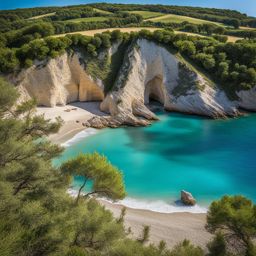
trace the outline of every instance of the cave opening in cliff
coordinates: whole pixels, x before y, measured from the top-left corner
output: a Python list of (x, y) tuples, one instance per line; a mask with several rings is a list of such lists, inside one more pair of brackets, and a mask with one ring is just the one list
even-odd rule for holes
[(144, 99), (145, 104), (152, 104), (152, 102), (156, 102), (155, 101), (161, 104), (164, 104), (164, 93), (163, 82), (163, 78), (161, 75), (157, 75), (159, 76), (156, 76), (146, 84), (145, 88)]

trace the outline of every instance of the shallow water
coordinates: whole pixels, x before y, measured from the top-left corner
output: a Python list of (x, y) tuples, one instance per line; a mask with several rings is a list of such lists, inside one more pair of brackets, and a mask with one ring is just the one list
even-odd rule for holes
[[(125, 202), (128, 206), (140, 208), (158, 209), (168, 207), (178, 199), (182, 189), (190, 191), (198, 201), (199, 205), (206, 206), (213, 200), (219, 198), (225, 194), (242, 194), (256, 201), (256, 135), (255, 131), (256, 121), (256, 115), (251, 115), (235, 119), (221, 120), (212, 120), (189, 115), (163, 113), (159, 115), (161, 120), (148, 127), (132, 128), (104, 129), (89, 137), (82, 138), (87, 132), (79, 134), (77, 138), (70, 141), (66, 144), (67, 148), (61, 158), (57, 160), (57, 163), (75, 156), (81, 152), (92, 152), (97, 151), (107, 156), (111, 162), (123, 172), (128, 197)], [(80, 180), (76, 179), (73, 186), (77, 186)], [(90, 134), (93, 134), (93, 130), (89, 129)], [(173, 211), (172, 208), (166, 211)]]

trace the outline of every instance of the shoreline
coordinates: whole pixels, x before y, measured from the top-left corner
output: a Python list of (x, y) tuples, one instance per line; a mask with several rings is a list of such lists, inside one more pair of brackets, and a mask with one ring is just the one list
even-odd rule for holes
[[(150, 226), (150, 237), (149, 242), (156, 244), (156, 245), (162, 240), (166, 241), (168, 247), (171, 248), (178, 243), (185, 239), (189, 239), (194, 244), (205, 248), (211, 237), (204, 227), (206, 223), (206, 213), (190, 212), (183, 211), (167, 212), (155, 211), (151, 209), (144, 209), (132, 207), (128, 204), (113, 203), (99, 198), (99, 201), (104, 207), (112, 212), (114, 217), (120, 216), (121, 211), (124, 206), (126, 209), (125, 224), (126, 230), (130, 227), (132, 232), (130, 236), (135, 238), (139, 237), (144, 226), (146, 225)], [(82, 123), (96, 115), (106, 115), (99, 111), (98, 102), (88, 103), (81, 103), (77, 102), (64, 106), (59, 106), (52, 108), (47, 108), (41, 107), (37, 108), (37, 114), (44, 114), (45, 118), (53, 120), (58, 116), (62, 117), (64, 123), (59, 132), (56, 134), (49, 136), (49, 140), (54, 143), (67, 147), (71, 145), (80, 139), (91, 135), (97, 133), (96, 129), (83, 127)]]
[[(192, 213), (186, 212), (166, 213), (154, 212), (149, 210), (135, 209), (126, 207), (126, 214), (124, 219), (125, 229), (131, 229), (131, 237), (135, 239), (139, 237), (145, 225), (150, 226), (150, 235), (149, 242), (158, 245), (161, 240), (164, 240), (166, 243), (168, 248), (173, 248), (176, 244), (181, 242), (185, 239), (190, 240), (194, 245), (201, 246), (204, 250), (207, 244), (210, 240), (212, 236), (205, 228), (206, 220), (206, 213)], [(124, 206), (120, 204), (116, 204), (100, 199), (100, 202), (104, 207), (112, 212), (114, 217), (119, 217), (122, 209)]]
[(76, 135), (85, 130), (90, 129), (83, 126), (83, 123), (95, 116), (108, 116), (99, 110), (99, 106), (100, 102), (73, 102), (75, 103), (68, 104), (64, 106), (46, 107), (37, 107), (37, 111), (36, 114), (43, 115), (46, 117), (44, 118), (54, 121), (56, 117), (61, 117), (63, 121), (63, 124), (58, 133), (53, 134), (48, 137), (51, 142), (60, 145), (62, 145), (76, 136)]
[[(150, 232), (149, 243), (153, 243), (157, 246), (160, 241), (164, 240), (168, 248), (172, 248), (179, 243), (186, 239), (190, 240), (194, 245), (199, 246), (205, 249), (208, 242), (211, 240), (212, 236), (205, 228), (206, 220), (206, 213), (177, 212), (167, 213), (158, 212), (145, 209), (137, 209), (125, 206), (119, 203), (114, 203), (101, 198), (97, 198), (97, 201), (108, 210), (112, 212), (113, 216), (116, 218), (120, 217), (122, 209), (125, 208), (126, 212), (124, 219), (125, 230), (131, 229), (130, 238), (136, 239), (141, 236), (144, 226), (150, 226)], [(73, 197), (77, 196), (75, 190), (68, 190), (68, 194)]]

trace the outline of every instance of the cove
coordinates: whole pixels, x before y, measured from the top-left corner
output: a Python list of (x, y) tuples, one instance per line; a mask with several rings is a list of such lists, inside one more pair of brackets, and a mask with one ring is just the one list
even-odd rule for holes
[[(180, 196), (180, 190), (184, 189), (190, 191), (195, 197), (200, 205), (208, 206), (211, 201), (219, 198), (224, 195), (242, 194), (256, 202), (256, 135), (255, 131), (256, 115), (254, 114), (234, 119), (215, 120), (194, 116), (166, 112), (157, 114), (161, 120), (147, 127), (132, 127), (101, 130), (91, 136), (77, 140), (69, 141), (70, 145), (65, 150), (63, 155), (54, 162), (58, 164), (81, 153), (97, 151), (107, 156), (109, 160), (123, 172), (128, 198), (139, 200), (158, 201), (160, 200), (172, 205)], [(75, 187), (82, 181), (76, 178), (73, 185)]]

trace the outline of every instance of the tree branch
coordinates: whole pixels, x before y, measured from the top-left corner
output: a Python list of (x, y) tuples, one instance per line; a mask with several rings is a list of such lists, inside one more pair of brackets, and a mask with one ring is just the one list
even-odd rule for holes
[(78, 203), (80, 196), (81, 193), (83, 188), (85, 187), (87, 180), (86, 178), (83, 183), (78, 192), (78, 194), (76, 200), (76, 205)]

